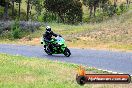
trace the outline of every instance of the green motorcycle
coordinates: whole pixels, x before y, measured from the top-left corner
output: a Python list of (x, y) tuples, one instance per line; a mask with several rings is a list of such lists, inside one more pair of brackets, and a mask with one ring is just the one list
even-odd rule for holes
[(45, 42), (43, 38), (41, 40), (41, 44), (45, 45), (44, 46), (44, 50), (48, 55), (57, 54), (63, 54), (67, 57), (69, 57), (71, 54), (70, 50), (68, 49), (65, 43), (65, 40), (60, 36), (56, 36), (58, 37), (52, 38), (49, 42)]

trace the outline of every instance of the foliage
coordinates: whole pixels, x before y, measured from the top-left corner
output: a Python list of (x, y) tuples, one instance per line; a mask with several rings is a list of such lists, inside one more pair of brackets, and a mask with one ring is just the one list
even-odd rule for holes
[[(126, 4), (125, 3), (119, 4), (116, 1), (116, 7), (112, 0), (4, 0), (0, 0), (0, 19), (9, 20), (19, 19), (22, 20), (26, 20), (26, 18), (31, 19), (31, 21), (48, 22), (61, 22), (70, 24), (82, 22), (83, 19), (83, 22), (98, 21), (102, 20), (105, 18), (111, 17), (114, 15), (120, 15), (128, 10), (128, 8)], [(88, 8), (89, 13), (84, 10), (87, 8)], [(84, 4), (83, 9), (84, 9), (82, 13), (82, 4)], [(29, 5), (29, 9), (27, 9), (28, 3)], [(90, 17), (88, 16), (87, 15), (87, 14), (91, 16)], [(85, 15), (87, 16), (82, 16)], [(29, 3), (27, 2), (29, 1)], [(83, 13), (84, 11), (84, 15)]]
[(83, 4), (89, 7), (91, 6), (95, 6), (94, 5), (99, 3), (99, 0), (83, 0)]
[(120, 15), (121, 14), (127, 10), (125, 4), (122, 3), (121, 5), (115, 7), (115, 6), (110, 4), (104, 5), (103, 10), (103, 12), (107, 14), (107, 16), (111, 17), (116, 14), (116, 15)]
[(43, 21), (46, 22), (51, 22), (55, 21), (58, 22), (56, 21), (60, 19), (57, 19), (57, 18), (56, 14), (54, 14), (50, 12), (46, 12), (44, 13), (43, 14)]
[(45, 0), (44, 2), (44, 6), (46, 9), (46, 10), (50, 12), (58, 15), (61, 20), (61, 22), (72, 23), (81, 22), (82, 20), (82, 2), (81, 4), (80, 0)]
[(105, 11), (110, 18), (112, 16), (116, 13), (116, 9), (114, 5), (106, 5), (103, 9), (104, 13)]
[(22, 37), (22, 32), (19, 26), (19, 25), (18, 21), (15, 21), (11, 28), (12, 37), (15, 39), (18, 39)]
[[(66, 14), (67, 21), (65, 22), (72, 23), (81, 22), (82, 20), (82, 14), (83, 16), (82, 9), (82, 5), (79, 1), (75, 1), (74, 3), (74, 0), (72, 5), (72, 2), (70, 6), (69, 4), (69, 9), (70, 11), (66, 13)], [(74, 6), (74, 4), (75, 4), (75, 5)]]
[[(43, 0), (31, 0), (30, 3), (33, 4), (31, 5), (35, 7), (36, 15), (36, 16), (38, 19), (39, 21), (40, 19), (40, 15), (42, 18), (42, 14), (41, 14), (43, 10), (44, 6), (43, 8)], [(42, 21), (41, 19), (40, 23)]]
[(127, 8), (126, 8), (125, 4), (122, 3), (119, 7), (122, 13), (125, 12)]
[[(108, 3), (109, 0), (83, 0), (83, 4), (87, 7), (89, 7), (90, 14), (90, 18), (91, 17), (93, 13), (95, 17), (95, 15), (97, 7), (103, 8), (103, 4), (104, 6), (107, 2)], [(94, 10), (94, 14), (93, 12)]]

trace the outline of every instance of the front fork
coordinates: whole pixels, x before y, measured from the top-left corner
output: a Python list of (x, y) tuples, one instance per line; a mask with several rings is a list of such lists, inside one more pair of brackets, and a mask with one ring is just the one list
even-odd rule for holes
[(44, 50), (46, 50), (46, 45), (44, 45)]
[(54, 52), (49, 48), (49, 45), (45, 46), (47, 45), (44, 45), (44, 49), (45, 51), (50, 50), (50, 52)]
[(46, 49), (46, 45), (44, 45), (44, 49)]

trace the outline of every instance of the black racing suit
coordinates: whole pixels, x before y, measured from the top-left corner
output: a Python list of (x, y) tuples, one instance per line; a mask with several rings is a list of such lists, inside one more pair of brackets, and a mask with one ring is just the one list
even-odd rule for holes
[[(51, 48), (53, 48), (51, 43), (50, 45), (50, 41), (52, 38), (52, 36), (58, 37), (56, 36), (59, 36), (52, 31), (50, 33), (46, 31), (43, 35), (44, 41), (48, 43), (48, 45), (51, 51), (54, 50)], [(45, 46), (44, 47), (45, 49)]]

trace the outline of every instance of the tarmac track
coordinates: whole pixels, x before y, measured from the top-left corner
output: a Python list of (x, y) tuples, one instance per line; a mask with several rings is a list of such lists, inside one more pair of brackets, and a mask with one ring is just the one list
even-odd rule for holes
[(48, 59), (52, 60), (56, 60), (60, 61), (73, 63), (77, 64), (86, 65), (92, 67), (98, 68), (101, 69), (108, 70), (116, 72), (129, 74), (132, 75), (132, 52), (116, 52), (103, 50), (99, 50), (83, 49), (74, 49), (72, 48), (70, 49), (72, 54), (70, 57), (66, 57), (63, 55), (54, 55), (50, 56), (46, 54), (43, 50), (43, 46), (37, 46), (21, 45), (5, 44), (0, 44), (0, 53), (5, 53), (13, 55), (20, 55), (30, 57), (37, 57), (43, 59), (47, 58)]

